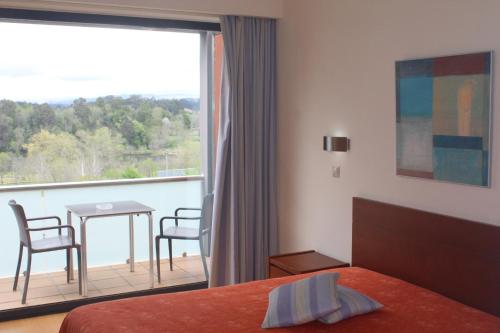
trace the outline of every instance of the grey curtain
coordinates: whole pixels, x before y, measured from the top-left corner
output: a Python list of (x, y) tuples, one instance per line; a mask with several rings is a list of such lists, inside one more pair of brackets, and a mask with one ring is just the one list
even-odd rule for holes
[(277, 252), (278, 246), (277, 208), (276, 145), (277, 138), (276, 113), (276, 22), (272, 19), (226, 16), (221, 18), (225, 50), (218, 153), (216, 164), (215, 179), (210, 286), (219, 286), (265, 278), (267, 269), (267, 257)]

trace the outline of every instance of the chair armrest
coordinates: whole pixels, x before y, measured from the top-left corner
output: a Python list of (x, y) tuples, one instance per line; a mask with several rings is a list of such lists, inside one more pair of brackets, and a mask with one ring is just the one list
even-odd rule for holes
[(177, 220), (175, 219), (182, 220), (198, 220), (202, 218), (200, 216), (192, 217), (174, 216), (164, 216), (166, 217), (162, 217), (160, 221), (168, 219), (173, 220)]
[(45, 220), (54, 219), (58, 220), (59, 225), (60, 224), (62, 223), (61, 219), (57, 216), (49, 216), (45, 217), (41, 217), (29, 218), (25, 219), (28, 221), (32, 221)]
[[(61, 219), (57, 216), (49, 216), (45, 217), (41, 217), (29, 218), (25, 219), (29, 222), (32, 221), (36, 221), (47, 220), (56, 219), (58, 221), (58, 225), (61, 226), (62, 224), (62, 223)], [(59, 235), (61, 235), (61, 231), (59, 228)]]
[(163, 234), (163, 224), (164, 220), (174, 220), (175, 222), (175, 226), (178, 226), (178, 220), (199, 220), (202, 218), (200, 217), (190, 217), (172, 216), (165, 216), (160, 219), (160, 234), (164, 235)]
[(201, 211), (201, 208), (192, 208), (184, 207), (180, 207), (175, 210), (175, 214), (173, 215), (178, 216), (178, 212), (183, 211)]
[(37, 228), (26, 228), (26, 231), (30, 232), (32, 231), (36, 232), (40, 231), (51, 230), (59, 229), (59, 235), (61, 235), (61, 229), (67, 229), (70, 231), (73, 246), (74, 244), (75, 246), (75, 230), (73, 226), (69, 225), (62, 225), (58, 226), (47, 227)]
[(176, 209), (174, 214), (176, 218), (175, 221), (175, 225), (178, 226), (178, 220), (182, 218), (177, 217), (179, 216), (179, 212), (184, 211), (200, 211), (201, 213), (201, 208), (194, 208), (184, 207), (180, 207)]

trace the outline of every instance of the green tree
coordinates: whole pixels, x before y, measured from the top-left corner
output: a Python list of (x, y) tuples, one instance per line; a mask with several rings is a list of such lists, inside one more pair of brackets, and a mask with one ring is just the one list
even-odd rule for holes
[(83, 98), (79, 98), (73, 102), (74, 113), (76, 117), (80, 122), (81, 123), (83, 128), (90, 129), (94, 129), (96, 124), (93, 121), (92, 116), (92, 112), (85, 99)]
[(15, 118), (17, 110), (17, 105), (15, 102), (8, 100), (0, 100), (0, 114), (2, 114), (13, 119)]
[(29, 123), (32, 133), (36, 133), (43, 129), (49, 130), (53, 128), (56, 124), (56, 119), (55, 112), (50, 105), (46, 104), (42, 104), (40, 105), (36, 104), (33, 109), (33, 112), (30, 114)]
[(12, 140), (14, 137), (14, 133), (13, 122), (11, 118), (3, 114), (0, 114), (0, 151), (8, 151)]
[(11, 170), (12, 160), (10, 154), (4, 152), (0, 152), (0, 184), (4, 184), (4, 178), (7, 173)]
[(70, 133), (75, 133), (77, 129), (80, 125), (75, 113), (74, 109), (70, 108), (66, 108), (59, 110), (56, 114), (56, 119), (57, 127), (62, 131)]
[(186, 140), (180, 143), (175, 152), (176, 157), (171, 161), (172, 169), (193, 169), (198, 171), (199, 174), (201, 167), (201, 145), (199, 141), (194, 140)]
[[(19, 183), (47, 182), (52, 181), (73, 181), (81, 179), (93, 179), (147, 176), (156, 176), (158, 168), (163, 168), (161, 156), (166, 149), (175, 153), (171, 160), (171, 167), (180, 169), (195, 168), (190, 171), (199, 170), (200, 160), (199, 119), (199, 101), (195, 99), (163, 99), (147, 98), (135, 95), (126, 98), (115, 96), (98, 97), (94, 102), (81, 98), (77, 99), (70, 105), (53, 105), (0, 100), (0, 153), (7, 153), (3, 157), (3, 174), (7, 174)], [(5, 162), (8, 155), (11, 162)]]
[(143, 124), (135, 120), (131, 120), (130, 118), (125, 118), (122, 123), (121, 128), (121, 132), (123, 136), (127, 141), (130, 145), (136, 148), (143, 147), (147, 147), (148, 143), (148, 139), (146, 134), (146, 130)]
[(184, 126), (185, 129), (191, 129), (191, 117), (189, 113), (187, 112), (183, 112), (182, 114)]
[(13, 138), (10, 143), (10, 149), (15, 155), (20, 156), (20, 155), (25, 153), (24, 146), (23, 148), (25, 141), (25, 131), (22, 127), (18, 127), (14, 129), (14, 133)]
[(80, 158), (80, 152), (77, 139), (72, 134), (64, 133), (53, 134), (46, 130), (43, 130), (32, 136), (29, 143), (25, 147), (28, 153), (28, 157), (34, 172), (37, 176), (39, 182), (53, 182), (74, 181), (78, 176), (78, 162)]
[(81, 150), (83, 152), (82, 167), (82, 177), (86, 178), (95, 179), (101, 178), (105, 169), (111, 168), (117, 164), (124, 150), (123, 140), (120, 134), (114, 134), (108, 127), (102, 127), (92, 132), (81, 130), (77, 132), (77, 136), (80, 140)]
[(122, 174), (122, 178), (129, 179), (133, 179), (140, 178), (144, 177), (138, 172), (138, 170), (132, 167), (129, 167), (125, 169), (125, 170)]

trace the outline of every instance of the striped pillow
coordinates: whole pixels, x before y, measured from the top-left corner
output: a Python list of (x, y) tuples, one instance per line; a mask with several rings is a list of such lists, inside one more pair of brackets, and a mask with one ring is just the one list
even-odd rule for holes
[(379, 309), (383, 307), (383, 305), (365, 295), (362, 294), (354, 290), (344, 286), (338, 285), (337, 288), (338, 297), (341, 304), (341, 308), (334, 312), (326, 316), (319, 318), (320, 321), (326, 324), (332, 324), (351, 317), (371, 312)]
[(296, 325), (312, 321), (328, 314), (340, 308), (340, 304), (337, 298), (336, 283), (340, 273), (329, 272), (312, 276), (306, 279), (300, 280), (293, 283), (282, 285), (272, 290), (269, 295), (269, 303), (265, 319), (262, 324), (262, 328), (282, 327)]

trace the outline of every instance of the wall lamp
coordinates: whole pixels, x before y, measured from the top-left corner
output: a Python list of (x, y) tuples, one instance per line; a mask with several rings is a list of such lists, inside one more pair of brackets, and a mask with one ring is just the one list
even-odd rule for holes
[(323, 150), (326, 151), (343, 152), (347, 152), (350, 148), (350, 140), (346, 137), (338, 137), (324, 136), (323, 139)]

